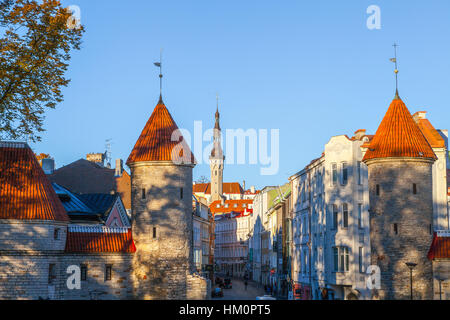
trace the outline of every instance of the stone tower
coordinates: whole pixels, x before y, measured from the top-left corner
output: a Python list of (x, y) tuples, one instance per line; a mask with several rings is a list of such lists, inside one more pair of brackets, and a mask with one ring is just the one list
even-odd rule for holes
[(195, 163), (195, 159), (182, 136), (177, 134), (178, 128), (161, 97), (129, 157), (127, 163), (131, 170), (132, 206), (132, 230), (136, 248), (133, 264), (134, 297), (138, 299), (191, 299), (189, 288), (192, 266), (192, 173)]
[(427, 259), (427, 254), (432, 241), (433, 208), (432, 193), (432, 166), (436, 157), (431, 147), (414, 121), (406, 106), (400, 98), (397, 93), (369, 146), (363, 159), (368, 167), (369, 179), (371, 260), (371, 265), (378, 265), (381, 270), (381, 289), (373, 291), (373, 299), (410, 299), (410, 270), (405, 263), (411, 262), (417, 264), (413, 271), (413, 291), (414, 299), (432, 299), (433, 295), (432, 270), (431, 262)]
[(214, 143), (210, 158), (211, 180), (211, 202), (223, 199), (223, 178), (224, 162), (225, 158), (223, 154), (221, 143), (220, 114), (217, 106), (217, 110), (215, 116), (214, 139)]

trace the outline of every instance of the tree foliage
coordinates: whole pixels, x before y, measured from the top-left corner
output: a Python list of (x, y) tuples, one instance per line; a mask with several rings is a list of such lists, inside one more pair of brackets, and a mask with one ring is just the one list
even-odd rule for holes
[(202, 176), (198, 178), (196, 182), (196, 184), (210, 183), (209, 179), (205, 176)]
[(64, 77), (71, 57), (70, 51), (80, 49), (82, 35), (84, 31), (83, 27), (73, 28), (70, 23), (74, 20), (70, 12), (61, 5), (59, 1), (53, 0), (36, 1), (32, 0), (0, 0), (0, 137), (12, 139), (26, 138), (34, 142), (42, 140), (39, 134), (44, 131), (43, 125), (44, 113), (47, 108), (53, 108), (64, 99), (61, 90), (71, 81)]

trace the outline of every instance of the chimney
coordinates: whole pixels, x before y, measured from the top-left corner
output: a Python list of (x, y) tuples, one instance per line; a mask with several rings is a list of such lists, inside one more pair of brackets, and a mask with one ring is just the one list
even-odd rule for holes
[(256, 192), (255, 187), (255, 186), (251, 186), (250, 190), (252, 191), (250, 192), (254, 194)]
[(47, 159), (42, 159), (39, 161), (44, 172), (47, 175), (53, 174), (53, 173), (55, 169), (55, 163), (54, 159), (45, 158)]
[(426, 119), (426, 116), (427, 112), (425, 111), (418, 111), (420, 112), (416, 112), (413, 116), (413, 118), (416, 123), (420, 120), (422, 119)]
[(355, 139), (357, 140), (361, 140), (366, 134), (366, 129), (359, 129), (361, 130), (357, 130), (354, 134), (355, 134)]
[(118, 177), (122, 176), (123, 172), (123, 160), (121, 159), (116, 159), (116, 165), (115, 172), (115, 176)]
[(246, 191), (246, 184), (244, 179), (243, 184), (243, 190)]

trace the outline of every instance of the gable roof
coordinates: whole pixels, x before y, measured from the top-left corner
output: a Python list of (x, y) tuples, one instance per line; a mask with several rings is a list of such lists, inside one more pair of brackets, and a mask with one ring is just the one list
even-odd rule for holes
[(115, 170), (113, 169), (107, 168), (93, 162), (84, 159), (80, 159), (56, 170), (51, 174), (47, 176), (51, 181), (72, 191), (72, 192), (81, 194), (86, 193), (109, 193), (114, 190), (114, 180)]
[(404, 103), (400, 98), (396, 97), (392, 102), (377, 131), (371, 142), (365, 155), (363, 161), (379, 158), (403, 157), (420, 158), (437, 159), (430, 145), (413, 119), (409, 111)]
[(48, 180), (31, 148), (26, 143), (12, 142), (0, 142), (0, 219), (35, 220), (69, 221), (66, 211), (57, 196), (49, 180)]
[(439, 232), (435, 232), (433, 239), (432, 244), (428, 253), (428, 258), (429, 260), (440, 259), (450, 259), (450, 232), (448, 231), (437, 231)]
[(131, 228), (113, 228), (103, 227), (69, 226), (68, 229), (65, 252), (70, 253), (132, 253), (136, 252), (136, 248), (132, 236)]
[[(172, 136), (178, 129), (178, 127), (162, 100), (161, 97), (144, 128), (133, 149), (127, 161), (128, 165), (132, 163), (151, 161), (181, 161), (184, 157), (185, 161), (182, 162), (193, 164), (195, 163), (195, 159), (183, 136), (180, 133), (179, 138), (172, 142)], [(174, 148), (181, 143), (184, 147), (179, 150), (175, 149)], [(174, 158), (172, 157), (172, 153), (174, 153)]]
[[(244, 191), (240, 183), (236, 182), (228, 183), (224, 182), (223, 185), (223, 193), (226, 194), (244, 194)], [(211, 194), (211, 184), (209, 183), (204, 183), (200, 184), (197, 184), (193, 185), (193, 193), (200, 193)]]
[(107, 168), (93, 162), (84, 159), (80, 159), (56, 170), (51, 174), (47, 176), (51, 181), (77, 194), (104, 194), (119, 193), (127, 209), (131, 209), (131, 176), (124, 170), (121, 177), (115, 176), (115, 170), (113, 169)]

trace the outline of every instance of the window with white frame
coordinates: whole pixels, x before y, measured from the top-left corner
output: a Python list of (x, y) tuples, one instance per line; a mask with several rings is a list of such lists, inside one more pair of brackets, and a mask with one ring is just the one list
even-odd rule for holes
[(342, 168), (341, 183), (342, 185), (346, 185), (348, 181), (348, 169), (347, 164), (346, 162), (342, 162), (341, 166)]
[(337, 185), (338, 177), (338, 170), (337, 165), (336, 163), (332, 163), (331, 165), (332, 177), (332, 185)]
[(361, 228), (363, 227), (362, 218), (362, 204), (358, 204), (358, 227)]
[(339, 210), (337, 205), (335, 204), (333, 204), (332, 207), (332, 214), (333, 224), (332, 226), (334, 230), (336, 230), (338, 229), (339, 217)]
[(343, 228), (348, 228), (348, 218), (349, 216), (348, 205), (349, 204), (345, 203), (343, 205)]
[(333, 248), (334, 258), (334, 271), (337, 272), (348, 272), (349, 270), (349, 251), (348, 247), (341, 246), (343, 247), (335, 247)]
[(357, 163), (357, 179), (358, 185), (361, 185), (362, 183), (362, 163), (363, 162), (359, 161)]

